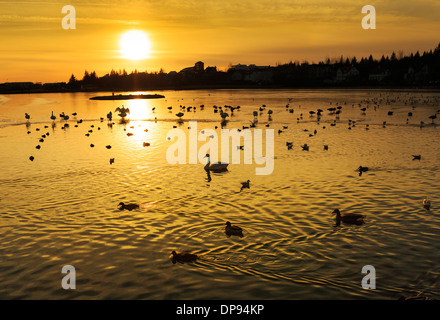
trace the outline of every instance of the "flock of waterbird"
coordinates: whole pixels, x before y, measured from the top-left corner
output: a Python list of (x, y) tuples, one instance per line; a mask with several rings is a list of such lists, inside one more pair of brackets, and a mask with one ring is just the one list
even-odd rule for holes
[[(125, 118), (130, 112), (129, 108), (121, 107), (116, 108), (115, 112), (120, 112), (118, 114), (121, 118), (120, 123), (129, 123)], [(59, 114), (60, 121), (66, 121), (61, 128), (63, 131), (71, 126), (67, 123), (71, 117), (63, 112)], [(107, 126), (111, 127), (116, 123), (112, 121), (113, 116), (111, 110), (107, 115), (107, 119), (108, 121)], [(50, 134), (51, 133), (47, 132), (39, 137), (39, 142), (43, 143)], [(56, 125), (55, 121), (57, 118), (52, 110), (50, 120), (52, 120), (52, 127), (53, 129)], [(30, 126), (30, 115), (27, 113), (25, 113), (26, 127), (29, 128)], [(87, 132), (85, 136), (89, 137), (93, 132), (95, 125), (92, 124)], [(79, 124), (83, 123), (82, 119), (76, 121), (75, 128), (79, 128)], [(115, 158), (110, 158), (109, 161), (110, 165), (115, 162)], [(143, 147), (150, 146), (150, 143), (147, 142), (143, 142)], [(30, 161), (34, 161), (35, 158), (32, 154), (29, 158)], [(39, 150), (41, 149), (41, 145), (37, 145), (35, 149)], [(70, 114), (74, 117), (78, 116), (76, 112)], [(111, 145), (106, 145), (106, 149), (111, 149)], [(89, 147), (94, 148), (95, 146), (92, 142)], [(102, 123), (105, 119), (101, 116), (100, 120)], [(43, 125), (45, 129), (50, 127), (47, 125)], [(131, 136), (134, 134), (129, 132), (127, 135)], [(31, 131), (27, 130), (27, 134), (31, 134)], [(40, 131), (40, 128), (36, 128), (35, 131)], [(98, 132), (102, 128), (97, 127)], [(145, 129), (146, 133), (149, 129)]]
[[(335, 226), (339, 226), (341, 223), (348, 224), (360, 225), (364, 223), (365, 215), (354, 213), (341, 213), (339, 209), (335, 209), (332, 213), (334, 214)], [(372, 106), (375, 112), (379, 108), (381, 104), (390, 105), (400, 99), (394, 99), (384, 98), (382, 99), (374, 99), (362, 101), (368, 106), (364, 107), (361, 102), (358, 105), (362, 115), (366, 115), (367, 110)], [(171, 258), (174, 264), (177, 261), (182, 263), (194, 261), (200, 258), (200, 255), (187, 252), (178, 253), (173, 250)], [(208, 162), (204, 169), (208, 171), (221, 172), (227, 170), (227, 164), (224, 163), (210, 164), (209, 154), (207, 154)], [(343, 108), (342, 106), (336, 103), (337, 107), (332, 107), (326, 108), (330, 115), (334, 115), (335, 119), (330, 122), (330, 126), (336, 126), (338, 120)], [(229, 221), (226, 223), (225, 232), (228, 236), (235, 235), (243, 236), (243, 229), (237, 225), (233, 227)], [(253, 119), (249, 127), (243, 125), (242, 129), (248, 129), (257, 126), (258, 118), (266, 109), (266, 105), (262, 105), (258, 111), (253, 111)], [(310, 117), (316, 117), (316, 121), (318, 126), (324, 111), (321, 108), (315, 111), (309, 111)], [(230, 116), (220, 108), (214, 105), (214, 112), (216, 113), (220, 111), (222, 119), (221, 126), (226, 125), (226, 118)], [(425, 197), (423, 201), (423, 206), (426, 210), (430, 210), (431, 202)], [(348, 119), (348, 130), (352, 130), (356, 125), (356, 121)], [(360, 166), (357, 170), (360, 176), (370, 168), (364, 166)], [(407, 104), (410, 103), (414, 109), (418, 101), (411, 98), (403, 103)], [(250, 179), (245, 182), (241, 182), (242, 186), (240, 192), (245, 188), (250, 188)], [(294, 143), (287, 140), (286, 145), (288, 150), (292, 150)], [(289, 128), (287, 125), (277, 130), (279, 135)], [(268, 121), (272, 120), (273, 111), (269, 109), (267, 112), (268, 116)], [(301, 147), (303, 151), (309, 151), (310, 146), (304, 143)], [(290, 113), (294, 113), (294, 109), (287, 104), (285, 109)], [(429, 117), (433, 124), (440, 110), (438, 110), (436, 114)], [(409, 118), (413, 116), (413, 112), (409, 112), (405, 123), (409, 125)], [(305, 117), (302, 112), (297, 119), (298, 124)], [(421, 155), (412, 155), (414, 160), (421, 160)], [(318, 133), (316, 129), (312, 133), (309, 133), (309, 137), (313, 137)], [(183, 113), (179, 112), (177, 115), (182, 122)], [(387, 116), (394, 116), (394, 111), (388, 111)], [(329, 145), (324, 145), (324, 151), (329, 150)], [(382, 126), (386, 128), (387, 122), (383, 121)], [(370, 126), (366, 124), (364, 129), (369, 130)], [(424, 127), (424, 122), (420, 121), (420, 127)], [(435, 99), (434, 103), (438, 106), (438, 101)], [(429, 103), (429, 100), (424, 100), (425, 104)], [(265, 126), (270, 128), (270, 122)], [(243, 146), (238, 147), (243, 151)], [(309, 132), (307, 128), (303, 131)], [(230, 106), (225, 106), (225, 108), (230, 108)], [(232, 114), (234, 109), (230, 109)], [(352, 108), (356, 107), (353, 103)], [(323, 125), (323, 129), (327, 128)]]
[[(428, 99), (421, 101), (411, 97), (404, 101), (402, 97), (393, 98), (395, 99), (385, 98), (375, 98), (363, 100), (357, 105), (362, 115), (366, 115), (367, 110), (374, 109), (375, 112), (381, 105), (390, 105), (398, 101), (411, 105), (414, 111), (418, 103), (438, 105), (439, 101), (436, 97), (432, 100)], [(359, 225), (364, 223), (365, 215), (353, 213), (347, 213), (341, 214), (340, 209), (336, 209), (331, 213), (335, 214), (334, 218), (338, 227), (341, 222), (348, 224), (354, 224)], [(213, 105), (213, 112), (220, 114), (221, 120), (220, 124), (222, 128), (228, 123), (227, 118), (234, 115), (234, 111), (240, 110), (240, 106), (235, 106), (225, 105), (224, 107)], [(206, 154), (207, 162), (204, 168), (210, 178), (209, 172), (219, 173), (227, 171), (228, 163), (211, 163), (209, 154)], [(334, 116), (334, 119), (327, 120), (333, 128), (337, 124), (343, 109), (343, 106), (336, 102), (332, 107), (327, 108), (328, 116)], [(172, 259), (173, 263), (180, 262), (189, 262), (197, 260), (201, 256), (186, 252), (179, 253), (172, 251)], [(263, 105), (252, 113), (253, 119), (248, 126), (242, 126), (242, 129), (236, 129), (239, 131), (257, 127), (259, 117), (266, 111), (266, 105)], [(232, 235), (243, 237), (243, 230), (241, 227), (232, 225), (229, 221), (226, 223), (225, 232), (228, 237)], [(180, 111), (175, 115), (179, 118), (178, 123), (182, 125), (183, 121), (184, 112), (196, 112), (197, 107), (193, 106), (184, 106), (180, 105)], [(120, 123), (128, 123), (126, 116), (130, 113), (129, 109), (123, 106), (116, 108), (115, 112), (119, 112), (118, 116), (121, 118)], [(310, 118), (314, 118), (318, 126), (325, 111), (321, 109), (309, 111)], [(131, 211), (139, 208), (139, 204), (127, 204), (120, 202), (117, 207), (121, 210), (127, 210)], [(68, 121), (70, 117), (63, 112), (60, 116), (61, 121), (65, 121), (62, 129), (69, 127)], [(111, 127), (114, 125), (112, 112), (107, 113), (108, 126)], [(269, 122), (265, 126), (270, 128), (273, 114), (273, 112), (270, 108), (267, 112)], [(357, 121), (348, 119), (348, 131), (356, 127)], [(431, 204), (426, 196), (423, 201), (423, 206), (426, 210), (430, 210)], [(250, 180), (241, 183), (240, 193), (243, 189), (250, 189)], [(357, 170), (360, 176), (365, 172), (369, 171), (369, 167), (360, 166)], [(296, 111), (288, 103), (285, 110), (292, 115)], [(303, 130), (308, 134), (310, 138), (318, 134), (317, 128), (310, 134), (308, 129)], [(284, 125), (277, 130), (280, 136), (289, 127)], [(26, 126), (29, 127), (31, 118), (29, 114), (25, 112)], [(294, 142), (286, 141), (287, 150), (293, 150)], [(41, 143), (51, 134), (47, 132), (40, 137), (39, 142)], [(311, 147), (307, 144), (300, 145), (303, 151), (309, 151)], [(436, 114), (429, 116), (433, 124), (440, 110), (438, 110)], [(414, 112), (408, 112), (406, 122), (408, 124)], [(50, 118), (53, 122), (52, 125), (54, 128), (56, 117), (52, 112)], [(299, 117), (297, 117), (297, 123), (304, 119), (304, 114), (300, 113)], [(421, 160), (421, 155), (412, 155), (414, 160)], [(387, 116), (394, 116), (394, 111), (388, 111)], [(89, 136), (94, 131), (91, 129), (84, 135)], [(329, 150), (329, 145), (323, 145), (325, 151)], [(206, 107), (200, 104), (199, 109), (203, 111)], [(110, 164), (114, 163), (115, 159), (110, 157)], [(365, 129), (370, 130), (369, 124), (365, 124)], [(76, 128), (83, 120), (77, 120)], [(382, 126), (386, 128), (387, 122), (383, 121)], [(420, 124), (421, 129), (425, 124), (422, 120)], [(149, 146), (149, 143), (143, 142), (144, 147)], [(169, 112), (172, 112), (173, 107), (168, 107)], [(111, 145), (107, 145), (106, 148), (111, 150)], [(37, 145), (35, 149), (40, 149), (41, 145)], [(32, 162), (35, 158), (31, 156), (29, 158)], [(151, 111), (154, 113), (156, 108), (154, 106)], [(243, 146), (239, 146), (239, 150), (243, 150)], [(94, 148), (94, 143), (89, 146)], [(78, 113), (72, 113), (73, 117)], [(133, 133), (127, 133), (129, 137)], [(293, 100), (289, 97), (289, 102)], [(354, 103), (351, 108), (355, 108)], [(99, 118), (103, 122), (104, 118)], [(94, 124), (89, 127), (94, 128)], [(323, 130), (327, 126), (322, 126)], [(36, 127), (36, 131), (41, 130)], [(44, 128), (48, 128), (47, 124)], [(219, 128), (215, 125), (215, 129)], [(96, 130), (100, 130), (99, 126)], [(30, 130), (26, 133), (30, 134)]]

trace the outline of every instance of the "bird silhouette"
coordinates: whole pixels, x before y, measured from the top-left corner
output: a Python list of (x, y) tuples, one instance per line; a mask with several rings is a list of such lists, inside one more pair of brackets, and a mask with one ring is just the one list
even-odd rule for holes
[(365, 172), (369, 170), (369, 169), (368, 167), (358, 166), (360, 167), (356, 170), (359, 171), (359, 176), (361, 176), (363, 172)]
[(206, 153), (205, 157), (208, 158), (208, 161), (204, 168), (206, 170), (212, 171), (215, 172), (220, 172), (227, 171), (227, 166), (230, 164), (226, 163), (219, 163), (211, 164), (210, 161), (210, 155)]
[(225, 232), (228, 237), (232, 235), (237, 235), (235, 236), (243, 237), (243, 230), (241, 227), (233, 225), (228, 221), (224, 224), (226, 225), (225, 230)]
[(341, 221), (348, 224), (354, 224), (359, 225), (364, 223), (364, 221), (365, 215), (358, 214), (352, 213), (341, 214), (339, 210), (340, 209), (336, 209), (331, 213), (335, 213), (337, 215), (333, 218), (336, 220), (337, 225), (339, 225)]
[(247, 182), (241, 182), (242, 186), (241, 185), (240, 193), (244, 188), (248, 188), (249, 190), (250, 186), (250, 180), (245, 181)]
[(426, 197), (423, 201), (423, 206), (426, 210), (430, 210), (431, 204), (431, 203)]
[(177, 261), (178, 262), (183, 264), (185, 262), (191, 262), (195, 261), (201, 257), (198, 255), (186, 252), (178, 253), (177, 252), (173, 250), (171, 254), (172, 254), (172, 256), (171, 258), (174, 265)]
[(124, 204), (124, 202), (120, 202), (118, 205), (118, 209), (121, 210), (125, 210), (132, 211), (132, 210), (140, 208), (138, 204)]

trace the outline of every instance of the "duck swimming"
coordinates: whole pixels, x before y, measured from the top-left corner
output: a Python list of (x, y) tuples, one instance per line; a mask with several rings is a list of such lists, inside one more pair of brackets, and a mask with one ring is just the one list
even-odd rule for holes
[(431, 203), (430, 202), (426, 197), (423, 201), (423, 206), (426, 210), (430, 210)]
[(364, 220), (365, 216), (360, 214), (351, 213), (341, 214), (339, 210), (340, 209), (336, 209), (331, 213), (335, 213), (337, 215), (333, 218), (336, 220), (337, 224), (338, 225), (339, 225), (341, 221), (348, 224), (354, 224), (359, 225), (364, 223)]
[(184, 113), (180, 112), (175, 115), (178, 117), (179, 117), (179, 122), (183, 122), (182, 118), (184, 115)]
[(226, 225), (225, 229), (225, 233), (229, 236), (234, 235), (241, 237), (243, 237), (243, 232), (242, 228), (237, 226), (231, 225), (232, 224), (228, 221), (224, 224)]
[(138, 209), (139, 207), (139, 205), (137, 204), (125, 204), (122, 202), (121, 201), (118, 205), (119, 210), (125, 210), (123, 209), (131, 211), (135, 209)]
[(250, 180), (245, 181), (247, 182), (241, 182), (242, 186), (240, 190), (240, 193), (244, 188), (248, 188), (249, 190), (250, 186)]
[(174, 265), (176, 262), (180, 262), (180, 263), (196, 261), (199, 257), (198, 255), (186, 252), (180, 253), (175, 253), (177, 252), (173, 250), (171, 254), (172, 254), (172, 256), (171, 258)]

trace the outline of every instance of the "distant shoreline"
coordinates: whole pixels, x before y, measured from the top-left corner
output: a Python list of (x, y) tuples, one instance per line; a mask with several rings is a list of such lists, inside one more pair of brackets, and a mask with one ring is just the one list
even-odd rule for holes
[[(112, 89), (80, 90), (4, 90), (0, 91), (0, 94), (4, 95), (21, 94), (67, 93), (71, 93), (88, 92), (92, 93), (103, 92), (137, 92), (160, 91), (177, 91), (200, 90), (218, 90), (222, 89), (227, 90), (239, 89), (256, 90), (300, 90), (304, 89), (329, 90), (403, 90), (412, 90), (431, 91), (436, 92), (440, 91), (440, 87), (436, 86), (394, 86), (390, 85), (386, 86), (320, 86), (271, 86), (267, 85), (259, 86), (246, 85), (236, 86), (226, 85), (224, 86), (219, 85), (215, 86), (193, 86), (171, 87), (140, 88), (122, 89), (118, 90)], [(107, 96), (108, 98), (101, 100), (119, 100), (115, 94), (115, 97)], [(93, 99), (97, 101), (102, 99)]]
[(85, 70), (83, 78), (78, 80), (73, 73), (67, 82), (54, 82), (50, 83), (32, 82), (10, 82), (0, 83), (0, 94), (13, 94), (77, 92), (118, 92), (179, 90), (256, 89), (291, 89), (328, 89), (407, 90), (440, 90), (440, 44), (432, 50), (421, 53), (418, 51), (405, 56), (396, 53), (376, 60), (370, 55), (359, 60), (355, 57), (351, 58), (341, 56), (340, 59), (328, 59), (315, 63), (292, 61), (274, 66), (239, 65), (232, 65), (225, 71), (220, 71), (214, 66), (205, 68), (203, 61), (198, 61), (191, 67), (184, 68), (178, 72), (174, 71), (166, 73), (162, 68), (159, 72), (135, 71), (128, 73), (125, 69), (118, 72), (114, 70), (98, 78), (95, 71), (89, 72)]

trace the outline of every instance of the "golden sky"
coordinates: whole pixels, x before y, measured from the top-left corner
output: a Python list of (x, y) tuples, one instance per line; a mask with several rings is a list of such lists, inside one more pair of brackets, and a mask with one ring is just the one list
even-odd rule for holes
[[(327, 57), (354, 56), (360, 57), (372, 54), (376, 58), (401, 50), (405, 53), (434, 49), (440, 41), (440, 0), (421, 0), (416, 2), (411, 0), (377, 0), (373, 1), (343, 0), (185, 0), (80, 1), (65, 0), (33, 1), (0, 1), (0, 82), (18, 81), (49, 82), (67, 81), (72, 73), (81, 79), (85, 70), (95, 71), (99, 77), (114, 69), (158, 71), (162, 66), (166, 72), (190, 66), (200, 59), (207, 66), (216, 66), (222, 70), (230, 64), (244, 64), (271, 65), (293, 61), (319, 62)], [(121, 34), (132, 29), (145, 31), (151, 42), (151, 53), (147, 59), (131, 60), (122, 57), (119, 45)], [(365, 30), (361, 28), (362, 7), (368, 4), (376, 7), (376, 30)], [(76, 10), (76, 30), (63, 30), (61, 23), (64, 15), (61, 11), (64, 5), (73, 5)]]

